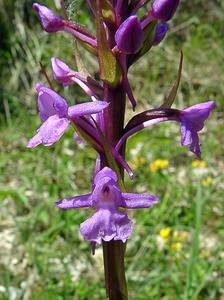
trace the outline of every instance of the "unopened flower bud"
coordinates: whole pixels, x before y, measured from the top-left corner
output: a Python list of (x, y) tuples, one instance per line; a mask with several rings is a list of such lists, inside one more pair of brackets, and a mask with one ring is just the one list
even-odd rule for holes
[(168, 24), (164, 22), (165, 23), (161, 23), (157, 25), (155, 31), (155, 35), (153, 43), (154, 46), (158, 45), (165, 37), (167, 32), (169, 28), (169, 25)]
[(156, 19), (164, 21), (169, 21), (173, 16), (176, 10), (180, 0), (154, 0), (153, 4), (152, 2), (151, 12), (152, 16)]
[(37, 12), (39, 16), (40, 20), (44, 30), (48, 32), (56, 32), (62, 29), (63, 25), (63, 23), (62, 19), (51, 10), (45, 6), (37, 3), (33, 3), (33, 7)]
[(144, 34), (141, 28), (141, 24), (137, 16), (133, 15), (126, 19), (120, 26), (117, 31), (115, 35), (115, 40), (118, 47), (123, 53), (130, 54), (137, 53), (140, 48), (142, 47), (144, 39)]
[(69, 85), (72, 81), (71, 75), (69, 78), (69, 74), (70, 74), (73, 72), (65, 63), (60, 60), (56, 58), (52, 58), (51, 60), (52, 66), (53, 71), (54, 79), (57, 80), (65, 86)]

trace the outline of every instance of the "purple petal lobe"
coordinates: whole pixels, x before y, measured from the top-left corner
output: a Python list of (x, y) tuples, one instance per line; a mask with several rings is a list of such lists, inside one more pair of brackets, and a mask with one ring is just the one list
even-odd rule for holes
[(63, 25), (62, 19), (58, 16), (51, 10), (47, 7), (43, 5), (41, 5), (37, 3), (33, 3), (33, 8), (35, 9), (39, 16), (40, 21), (44, 30), (48, 32), (56, 32), (62, 29)]
[(85, 239), (93, 242), (100, 243), (101, 239), (105, 241), (111, 241), (112, 239), (119, 240), (125, 242), (130, 236), (132, 232), (133, 226), (133, 222), (129, 220), (126, 213), (117, 211), (112, 211), (108, 209), (99, 209), (93, 216), (88, 219), (80, 225), (80, 231), (82, 235), (83, 235)]
[(60, 117), (65, 117), (67, 116), (68, 106), (66, 100), (58, 94), (52, 90), (39, 83), (38, 83), (36, 87), (38, 94), (38, 106), (40, 117), (43, 121), (47, 120), (47, 118), (51, 116), (56, 114)]
[(157, 25), (155, 31), (155, 35), (153, 43), (154, 46), (158, 45), (165, 37), (167, 32), (169, 28), (169, 25), (168, 24), (164, 22), (165, 23), (161, 23)]
[(181, 0), (154, 0), (153, 4), (152, 2), (151, 12), (152, 16), (156, 19), (164, 21), (169, 21), (173, 16), (177, 8), (180, 1)]
[(92, 195), (90, 194), (85, 194), (87, 195), (83, 195), (70, 198), (66, 198), (62, 200), (55, 203), (56, 206), (63, 209), (79, 208), (90, 207), (92, 206), (92, 202), (90, 196)]
[(148, 194), (138, 194), (126, 193), (122, 193), (122, 196), (124, 200), (125, 204), (124, 208), (132, 209), (141, 208), (148, 208), (159, 202), (159, 198), (156, 197), (156, 196)]
[(182, 114), (182, 118), (186, 120), (189, 126), (190, 127), (198, 131), (199, 131), (203, 128), (205, 120), (208, 118), (211, 111), (214, 107), (215, 106), (215, 102), (213, 101), (207, 101), (209, 102), (200, 103), (192, 106), (183, 110)]
[(115, 35), (115, 40), (118, 47), (123, 53), (130, 54), (136, 53), (142, 47), (144, 39), (144, 34), (141, 28), (141, 24), (140, 21), (137, 16), (133, 15), (126, 19), (120, 26), (117, 31)]
[(61, 118), (57, 115), (53, 115), (48, 118), (41, 126), (37, 131), (37, 134), (28, 142), (27, 147), (29, 148), (33, 148), (40, 144), (42, 144), (45, 146), (49, 146), (51, 145), (61, 138), (67, 128), (69, 124), (69, 120), (66, 118)]
[(181, 111), (181, 144), (184, 146), (189, 146), (190, 150), (194, 153), (200, 158), (201, 153), (199, 141), (198, 132), (203, 129), (205, 120), (208, 118), (211, 111), (214, 107), (215, 105), (214, 101), (210, 101), (202, 103), (190, 107)]
[(80, 104), (79, 104), (69, 107), (68, 111), (68, 115), (70, 118), (87, 115), (95, 114), (100, 112), (104, 110), (109, 105), (107, 102), (103, 101), (95, 101), (93, 102), (88, 102)]

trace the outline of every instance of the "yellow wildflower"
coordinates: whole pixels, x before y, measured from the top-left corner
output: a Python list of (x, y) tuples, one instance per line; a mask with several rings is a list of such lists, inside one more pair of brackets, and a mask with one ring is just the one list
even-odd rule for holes
[(207, 165), (206, 161), (200, 160), (194, 160), (192, 163), (192, 167), (195, 168), (206, 168), (207, 166)]
[(166, 228), (161, 229), (159, 234), (160, 234), (161, 237), (165, 239), (168, 239), (170, 235), (171, 231), (171, 228), (170, 227), (166, 227)]
[(173, 243), (171, 246), (171, 249), (174, 251), (178, 251), (182, 249), (182, 243), (180, 242), (175, 242), (177, 243)]
[(212, 183), (212, 178), (213, 177), (209, 176), (203, 180), (202, 181), (202, 185), (206, 187), (210, 186)]
[(150, 164), (150, 166), (149, 167), (151, 172), (153, 172), (153, 173), (159, 170), (166, 169), (168, 166), (169, 165), (169, 161), (165, 159), (158, 159), (154, 161)]

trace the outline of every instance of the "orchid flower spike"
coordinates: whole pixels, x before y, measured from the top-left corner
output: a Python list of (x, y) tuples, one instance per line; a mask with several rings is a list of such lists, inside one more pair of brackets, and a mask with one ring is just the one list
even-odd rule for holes
[(35, 147), (40, 144), (42, 144), (45, 146), (49, 146), (59, 140), (66, 130), (71, 122), (75, 122), (76, 118), (81, 116), (95, 114), (100, 112), (108, 106), (108, 103), (102, 101), (88, 102), (79, 104), (69, 107), (65, 99), (58, 94), (54, 91), (48, 88), (42, 84), (39, 83), (35, 86), (38, 93), (38, 98), (37, 100), (39, 112), (40, 117), (43, 122), (42, 126), (37, 130), (37, 134), (28, 142), (27, 147), (31, 148)]
[(64, 199), (54, 204), (60, 208), (65, 209), (92, 207), (96, 210), (94, 214), (80, 225), (80, 231), (84, 238), (92, 242), (101, 243), (101, 240), (107, 241), (116, 240), (120, 240), (125, 243), (132, 233), (133, 227), (133, 222), (128, 217), (126, 210), (119, 210), (119, 208), (129, 209), (148, 208), (155, 204), (160, 200), (156, 197), (149, 194), (142, 194), (122, 193), (118, 185), (118, 181), (116, 173), (109, 168), (105, 167), (95, 175), (93, 191), (89, 194)]

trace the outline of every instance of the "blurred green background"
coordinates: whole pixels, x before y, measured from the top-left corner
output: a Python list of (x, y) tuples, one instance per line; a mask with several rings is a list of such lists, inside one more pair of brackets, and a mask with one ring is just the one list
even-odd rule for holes
[[(223, 152), (224, 137), (223, 133), (224, 69), (224, 2), (220, 0), (206, 1), (198, 0), (192, 1), (182, 0), (177, 13), (170, 24), (170, 30), (166, 40), (131, 69), (129, 77), (141, 111), (146, 108), (159, 106), (176, 78), (180, 49), (184, 51), (184, 64), (181, 86), (174, 106), (180, 108), (211, 99), (215, 99), (216, 107), (201, 134), (203, 160), (199, 162), (188, 150), (180, 146), (180, 128), (175, 124), (163, 124), (134, 136), (128, 143), (127, 157), (135, 172), (136, 178), (133, 182), (127, 178), (128, 191), (152, 193), (160, 197), (162, 201), (151, 209), (135, 211), (129, 214), (135, 222), (134, 233), (127, 246), (126, 266), (130, 300), (224, 300), (224, 230), (223, 221), (224, 173)], [(50, 57), (57, 57), (69, 64), (75, 69), (74, 49), (71, 37), (64, 34), (48, 34), (42, 31), (36, 15), (32, 9), (32, 0), (0, 0), (0, 68), (0, 207), (0, 300), (64, 300), (105, 299), (102, 256), (101, 247), (91, 257), (89, 244), (83, 240), (79, 233), (79, 224), (91, 214), (91, 210), (60, 211), (52, 205), (56, 200), (90, 191), (89, 181), (94, 165), (95, 153), (87, 146), (77, 146), (72, 139), (72, 129), (60, 141), (48, 149), (41, 146), (34, 149), (26, 149), (26, 144), (40, 123), (37, 113), (35, 98), (35, 82), (46, 82), (40, 71), (39, 61), (43, 62), (51, 77)], [(68, 14), (70, 18), (94, 29), (92, 17), (84, 1), (67, 1)], [(71, 104), (87, 99), (81, 90), (74, 85), (65, 91), (55, 82), (55, 87)], [(85, 54), (84, 63), (93, 73), (97, 71), (97, 64), (93, 57)], [(61, 14), (60, 0), (42, 2)], [(127, 115), (132, 116), (130, 109)]]

